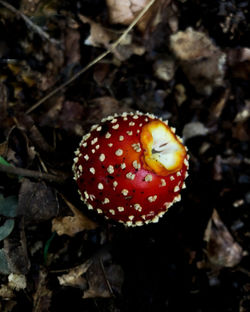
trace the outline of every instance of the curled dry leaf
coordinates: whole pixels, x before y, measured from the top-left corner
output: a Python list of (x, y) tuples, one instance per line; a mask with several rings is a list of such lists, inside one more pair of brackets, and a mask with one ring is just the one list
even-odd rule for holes
[(97, 23), (89, 18), (82, 15), (79, 15), (80, 20), (84, 23), (86, 23), (90, 25), (90, 33), (89, 37), (85, 40), (85, 44), (97, 47), (103, 46), (107, 48), (108, 47), (111, 40), (113, 40), (117, 39), (117, 35), (115, 33), (108, 30), (104, 28), (101, 24)]
[(97, 224), (85, 216), (79, 211), (69, 202), (64, 198), (65, 201), (71, 210), (73, 212), (74, 216), (68, 216), (61, 218), (54, 218), (52, 221), (52, 232), (56, 231), (59, 236), (65, 234), (72, 237), (79, 232), (86, 230), (91, 230), (96, 229), (97, 225)]
[(91, 260), (87, 260), (87, 261), (80, 265), (71, 269), (70, 270), (67, 274), (64, 274), (58, 277), (58, 278), (60, 285), (64, 286), (68, 286), (75, 287), (79, 288), (83, 290), (87, 289), (87, 282), (85, 277), (83, 277), (83, 274), (85, 274), (89, 268), (92, 263), (92, 261)]
[(243, 255), (243, 251), (241, 246), (236, 242), (220, 218), (216, 210), (214, 209), (212, 216), (208, 223), (207, 227), (205, 231), (204, 239), (207, 243), (206, 251), (207, 257), (210, 263), (215, 266), (220, 268), (225, 267), (233, 267), (237, 265), (241, 260)]
[(204, 126), (205, 125), (200, 122), (190, 122), (184, 126), (183, 133), (183, 139), (186, 140), (187, 140), (194, 137), (199, 136), (204, 136), (208, 134), (209, 133), (209, 129)]
[(188, 28), (184, 31), (180, 31), (170, 37), (170, 45), (172, 50), (176, 57), (180, 60), (180, 64), (189, 81), (195, 88), (197, 92), (209, 95), (215, 86), (223, 85), (224, 68), (226, 57), (224, 53), (220, 51), (220, 49), (213, 44), (212, 40), (203, 33), (198, 31), (194, 31), (192, 28)]
[(122, 1), (116, 0), (106, 0), (107, 5), (109, 10), (109, 14), (110, 22), (113, 24), (118, 24), (129, 25), (134, 19), (142, 10), (149, 1), (150, 0), (126, 0)]

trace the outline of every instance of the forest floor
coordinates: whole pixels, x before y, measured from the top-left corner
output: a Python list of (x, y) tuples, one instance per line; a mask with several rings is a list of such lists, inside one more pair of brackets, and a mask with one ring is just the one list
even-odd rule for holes
[[(250, 312), (250, 69), (250, 22), (249, 1), (239, 0), (222, 1), (180, 0), (112, 0), (35, 0), (0, 1), (0, 245), (0, 312), (28, 311), (75, 312), (138, 311)], [(108, 115), (137, 110), (167, 119), (183, 139), (189, 151), (190, 161), (189, 176), (186, 181), (187, 188), (181, 194), (182, 200), (174, 205), (157, 223), (131, 228), (107, 220), (93, 211), (89, 211), (79, 198), (72, 171), (73, 158), (82, 136), (95, 124)]]

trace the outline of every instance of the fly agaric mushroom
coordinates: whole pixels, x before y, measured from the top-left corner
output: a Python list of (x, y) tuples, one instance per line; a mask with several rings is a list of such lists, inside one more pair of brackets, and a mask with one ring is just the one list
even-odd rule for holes
[(181, 199), (180, 190), (185, 187), (184, 181), (188, 174), (188, 159), (187, 150), (182, 141), (175, 133), (175, 129), (168, 126), (167, 122), (160, 119), (151, 114), (144, 114), (139, 112), (110, 116), (102, 120), (100, 124), (92, 126), (91, 131), (83, 137), (76, 152), (73, 166), (74, 178), (78, 185), (81, 198), (89, 209), (93, 209), (109, 218), (123, 223), (128, 226), (136, 226), (158, 221), (173, 203)]

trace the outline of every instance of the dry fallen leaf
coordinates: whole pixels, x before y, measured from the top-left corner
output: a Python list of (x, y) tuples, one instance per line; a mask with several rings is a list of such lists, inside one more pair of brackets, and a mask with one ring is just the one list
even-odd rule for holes
[(196, 31), (191, 28), (188, 28), (184, 31), (180, 31), (170, 37), (170, 45), (172, 50), (176, 57), (180, 60), (180, 64), (189, 81), (195, 88), (198, 93), (209, 95), (215, 86), (223, 85), (223, 78), (224, 76), (226, 56), (219, 48), (214, 45), (211, 39), (207, 37), (203, 32)]
[(39, 273), (39, 277), (37, 281), (36, 290), (33, 296), (33, 301), (34, 299), (33, 306), (33, 312), (45, 312), (50, 310), (50, 306), (52, 294), (52, 290), (48, 289), (47, 282), (47, 273), (44, 269), (40, 269)]
[(125, 0), (121, 1), (117, 0), (106, 0), (107, 5), (109, 10), (109, 14), (110, 22), (113, 24), (118, 24), (129, 25), (145, 6), (149, 1), (150, 0)]
[(52, 188), (49, 187), (45, 184), (41, 182), (32, 182), (27, 179), (23, 179), (19, 194), (19, 199), (17, 211), (17, 215), (24, 217), (25, 223), (30, 223), (41, 222), (49, 219), (57, 215), (58, 209), (58, 205), (56, 196)]
[(121, 293), (121, 288), (123, 283), (124, 277), (123, 271), (121, 266), (114, 264), (110, 263), (111, 261), (111, 255), (107, 251), (103, 251), (92, 259), (93, 262), (86, 273), (86, 279), (88, 283), (88, 290), (84, 292), (83, 299), (92, 298), (109, 298), (114, 296), (114, 292), (117, 293)]
[(237, 265), (241, 260), (243, 255), (243, 251), (241, 246), (236, 242), (230, 233), (227, 228), (221, 220), (216, 210), (214, 209), (212, 216), (208, 223), (206, 230), (205, 229), (204, 239), (207, 243), (206, 251), (207, 257), (210, 263), (215, 266), (220, 268), (225, 267), (233, 267)]
[(68, 286), (75, 287), (79, 288), (83, 290), (87, 289), (87, 285), (86, 278), (82, 276), (87, 272), (87, 271), (92, 263), (92, 261), (91, 260), (87, 260), (87, 261), (80, 265), (71, 269), (70, 269), (69, 273), (59, 276), (58, 278), (60, 285), (64, 286)]
[(89, 18), (85, 16), (79, 14), (79, 17), (82, 22), (90, 25), (90, 33), (89, 37), (85, 40), (85, 44), (88, 45), (92, 46), (97, 47), (103, 46), (107, 48), (108, 47), (111, 40), (115, 40), (118, 36), (115, 33), (108, 30), (104, 28), (101, 24), (97, 23)]
[(74, 216), (68, 216), (61, 218), (54, 218), (52, 221), (52, 232), (56, 231), (59, 236), (66, 234), (67, 235), (72, 237), (79, 232), (86, 230), (92, 230), (97, 228), (97, 224), (85, 216), (78, 210), (69, 202), (64, 198), (65, 201), (71, 210), (73, 212)]

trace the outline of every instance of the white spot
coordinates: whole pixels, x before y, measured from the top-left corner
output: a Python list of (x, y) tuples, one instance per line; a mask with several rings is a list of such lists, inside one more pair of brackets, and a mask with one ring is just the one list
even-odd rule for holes
[(98, 188), (99, 190), (103, 190), (104, 188), (103, 184), (102, 183), (98, 183)]
[(107, 197), (103, 199), (105, 200), (102, 201), (102, 204), (108, 204), (110, 201)]
[(107, 172), (110, 174), (113, 174), (114, 172), (114, 167), (111, 165), (110, 164), (107, 168)]
[(105, 159), (105, 156), (102, 152), (102, 154), (100, 154), (99, 159), (102, 163)]
[(177, 185), (176, 187), (175, 185), (174, 192), (179, 192), (180, 191), (180, 187)]
[(89, 156), (87, 155), (88, 154), (84, 155), (84, 158), (86, 161), (89, 160)]
[(111, 127), (115, 130), (117, 130), (119, 128), (119, 124), (115, 124), (115, 125)]
[(134, 223), (138, 226), (142, 226), (143, 224), (143, 222), (141, 221), (137, 221)]
[(127, 196), (129, 192), (127, 189), (124, 189), (120, 192), (125, 196)]
[(89, 171), (93, 174), (95, 174), (95, 169), (96, 168), (92, 167), (88, 169), (90, 170)]
[(89, 197), (92, 202), (96, 197), (94, 196), (96, 195), (91, 194), (90, 193)]
[(128, 226), (132, 226), (132, 221), (127, 221), (126, 224)]
[(135, 159), (135, 162), (134, 160), (132, 164), (134, 168), (139, 170), (141, 167), (140, 163), (138, 163)]
[(129, 126), (134, 126), (135, 124), (135, 122), (129, 122)]
[(118, 182), (116, 181), (113, 182), (113, 187), (116, 188), (118, 184)]
[(80, 158), (76, 157), (73, 159), (74, 163), (77, 163), (79, 159)]
[(126, 133), (130, 136), (134, 135), (133, 134), (133, 131), (126, 131)]
[(85, 190), (84, 195), (86, 200), (90, 199), (89, 198), (89, 195)]
[(94, 145), (98, 140), (97, 136), (96, 138), (95, 138), (91, 141), (91, 145)]
[(99, 214), (103, 213), (102, 209), (98, 208), (97, 207), (97, 211)]
[(97, 132), (98, 130), (98, 132), (102, 130), (102, 126), (99, 126), (96, 130)]
[(157, 197), (157, 195), (153, 195), (155, 196), (149, 196), (148, 199), (149, 202), (153, 202), (156, 201)]
[(178, 202), (181, 201), (181, 195), (180, 194), (178, 195), (174, 198), (174, 202)]
[(97, 125), (92, 125), (91, 130), (92, 131), (93, 131), (99, 126)]
[(127, 116), (127, 112), (123, 112), (121, 116), (124, 117), (126, 117)]
[(140, 118), (137, 116), (139, 115), (135, 115), (131, 118), (136, 119)]
[(147, 174), (145, 177), (145, 181), (147, 182), (151, 182), (153, 178), (151, 174)]
[(97, 151), (100, 147), (100, 145), (96, 145), (95, 147)]
[(124, 136), (120, 135), (122, 136), (119, 136), (119, 141), (123, 141), (124, 140)]
[(159, 216), (155, 216), (152, 220), (153, 223), (157, 223), (159, 220)]
[(93, 206), (92, 205), (88, 203), (87, 206), (89, 210), (93, 210)]
[(184, 163), (188, 168), (189, 164), (188, 161), (185, 157), (184, 162)]
[(112, 209), (110, 209), (109, 212), (113, 215), (115, 215), (115, 211)]
[(186, 179), (189, 175), (187, 171), (186, 170), (185, 177)]
[(160, 186), (162, 187), (166, 186), (166, 181), (163, 179), (161, 179), (161, 183)]
[(113, 146), (113, 143), (109, 143), (108, 146), (111, 147)]
[(135, 176), (136, 175), (131, 172), (129, 172), (126, 174), (126, 178), (132, 180), (134, 180)]
[(119, 212), (123, 212), (124, 211), (124, 207), (118, 206), (117, 209)]
[(85, 142), (81, 145), (84, 147), (87, 147), (87, 142)]
[(166, 208), (166, 209), (170, 208), (172, 205), (172, 203), (170, 202), (166, 202), (163, 204)]
[(127, 117), (123, 117), (123, 120), (126, 121), (129, 119)]
[(88, 134), (84, 135), (81, 142), (82, 143), (88, 139), (91, 135), (89, 132)]
[(127, 164), (123, 163), (119, 166), (121, 166), (121, 169), (125, 169), (126, 167), (126, 165)]
[(142, 127), (143, 124), (141, 123), (140, 122), (139, 127)]
[(78, 167), (80, 172), (82, 173), (83, 167), (82, 169), (82, 165), (78, 165), (80, 166)]
[(131, 215), (127, 218), (132, 221), (134, 218), (134, 217), (135, 216)]
[(115, 118), (113, 119), (112, 119), (111, 123), (116, 123), (117, 121), (117, 119)]
[(94, 154), (96, 150), (94, 149), (91, 150), (93, 154)]
[(170, 180), (173, 181), (175, 180), (175, 177), (174, 176), (170, 176)]
[(142, 208), (140, 204), (136, 203), (137, 204), (134, 204), (135, 211), (136, 210), (140, 212), (142, 211)]
[(105, 136), (106, 139), (108, 139), (112, 136), (111, 135), (108, 131)]
[(184, 181), (182, 187), (184, 190), (186, 187), (186, 185)]
[(123, 152), (123, 150), (122, 149), (118, 149), (117, 151), (116, 149), (115, 155), (118, 156), (122, 156)]
[(137, 130), (137, 133), (140, 133), (140, 130)]
[(181, 172), (179, 170), (176, 174), (177, 176), (181, 176)]
[(140, 143), (135, 143), (131, 145), (133, 149), (137, 152), (141, 152), (141, 150)]

